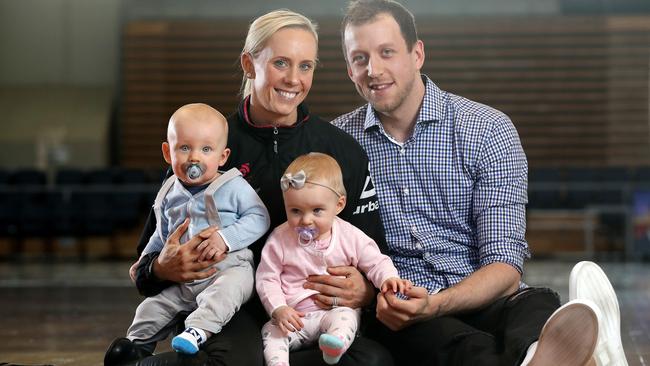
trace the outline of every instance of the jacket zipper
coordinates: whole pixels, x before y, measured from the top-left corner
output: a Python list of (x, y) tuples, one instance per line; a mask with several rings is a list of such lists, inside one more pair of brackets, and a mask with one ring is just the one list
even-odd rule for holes
[(277, 154), (278, 154), (278, 145), (277, 136), (279, 132), (277, 128), (277, 127), (274, 126), (273, 129), (274, 138), (273, 142), (274, 146), (273, 145), (274, 153)]

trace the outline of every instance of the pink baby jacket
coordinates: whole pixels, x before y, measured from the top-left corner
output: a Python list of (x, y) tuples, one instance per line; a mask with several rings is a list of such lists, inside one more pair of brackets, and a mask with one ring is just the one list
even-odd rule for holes
[(332, 227), (330, 243), (326, 249), (322, 250), (301, 246), (298, 242), (298, 235), (286, 222), (277, 227), (268, 238), (262, 252), (261, 260), (256, 273), (256, 290), (269, 316), (278, 307), (288, 305), (299, 311), (311, 311), (319, 309), (310, 297), (318, 292), (302, 288), (308, 275), (328, 274), (327, 267), (336, 266), (353, 266), (359, 269), (378, 289), (387, 278), (400, 277), (390, 258), (382, 254), (374, 241), (360, 230), (342, 219), (335, 217)]

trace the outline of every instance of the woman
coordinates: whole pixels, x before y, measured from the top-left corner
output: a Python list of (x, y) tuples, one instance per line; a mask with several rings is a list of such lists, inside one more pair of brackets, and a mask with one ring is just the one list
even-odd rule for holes
[[(287, 10), (278, 10), (261, 16), (251, 24), (241, 56), (241, 65), (244, 73), (242, 85), (242, 100), (237, 111), (228, 118), (230, 157), (223, 169), (238, 168), (263, 200), (269, 211), (272, 228), (287, 220), (279, 182), (283, 172), (293, 159), (308, 152), (322, 152), (333, 156), (341, 166), (348, 197), (347, 206), (340, 216), (356, 226), (373, 238), (385, 249), (383, 231), (377, 210), (367, 210), (362, 207), (376, 207), (376, 197), (370, 187), (367, 157), (355, 140), (329, 123), (311, 114), (303, 102), (310, 90), (317, 61), (317, 48), (318, 38), (315, 25), (304, 16)], [(262, 346), (259, 331), (267, 317), (256, 297), (245, 305), (224, 328), (222, 332), (213, 336), (196, 357), (189, 359), (170, 352), (145, 358), (138, 365), (190, 365), (195, 364), (262, 365)], [(185, 245), (168, 242), (162, 252), (148, 255), (142, 258), (137, 268), (136, 283), (141, 293), (148, 296), (158, 293), (171, 283), (198, 279), (209, 275), (209, 271), (201, 272), (213, 263), (195, 261), (198, 254), (191, 250), (202, 240), (200, 235)], [(315, 298), (318, 305), (328, 309), (337, 305), (360, 307), (368, 305), (375, 295), (372, 287), (354, 267), (329, 268), (331, 276), (314, 276), (306, 286), (320, 292)], [(391, 365), (392, 361), (388, 353), (378, 343), (360, 337), (338, 364), (343, 365)], [(135, 345), (123, 338), (114, 341), (106, 353), (105, 365), (133, 364), (152, 350), (144, 344)], [(293, 365), (314, 365), (323, 363), (320, 350), (313, 348), (293, 353), (291, 359)], [(139, 253), (153, 231), (155, 223), (151, 213), (138, 247)], [(248, 248), (254, 252), (257, 264), (266, 236)]]

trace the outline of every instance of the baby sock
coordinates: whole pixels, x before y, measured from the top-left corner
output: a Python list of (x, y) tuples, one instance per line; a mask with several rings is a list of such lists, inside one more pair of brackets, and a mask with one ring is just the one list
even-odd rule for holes
[(194, 354), (198, 352), (199, 346), (205, 342), (207, 338), (206, 332), (201, 329), (192, 327), (188, 327), (187, 329), (180, 334), (176, 336), (172, 340), (172, 347), (176, 352), (188, 354)]
[(323, 357), (324, 361), (328, 364), (334, 364), (338, 363), (345, 350), (344, 349), (345, 344), (342, 339), (336, 336), (330, 334), (324, 333), (319, 338), (319, 347), (323, 353)]

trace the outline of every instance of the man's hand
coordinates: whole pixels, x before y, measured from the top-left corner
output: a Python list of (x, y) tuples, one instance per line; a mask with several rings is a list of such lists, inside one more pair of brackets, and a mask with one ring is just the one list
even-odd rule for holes
[(405, 290), (412, 288), (412, 284), (409, 280), (401, 279), (396, 277), (392, 277), (385, 280), (382, 284), (380, 289), (381, 293), (385, 293), (391, 291), (394, 293), (400, 293), (405, 294)]
[(427, 289), (420, 287), (413, 287), (404, 293), (409, 299), (403, 301), (390, 292), (380, 293), (377, 298), (377, 318), (389, 328), (395, 330), (403, 329), (411, 324), (442, 315), (457, 314), (479, 309), (495, 301), (500, 298), (516, 292), (519, 286), (521, 275), (515, 267), (505, 263), (495, 262), (482, 267), (455, 285), (433, 295), (428, 295)]
[(281, 306), (274, 310), (272, 316), (275, 320), (277, 324), (285, 335), (287, 335), (292, 332), (301, 330), (304, 326), (300, 318), (306, 314), (297, 311), (293, 308), (289, 306), (285, 305), (286, 306)]
[(330, 275), (311, 275), (303, 285), (304, 288), (311, 289), (320, 293), (312, 296), (312, 298), (319, 307), (325, 309), (331, 309), (334, 304), (334, 297), (337, 297), (337, 305), (353, 308), (360, 308), (370, 304), (375, 293), (374, 287), (355, 267), (349, 266), (341, 266), (337, 267), (330, 267), (327, 269)]
[(216, 269), (212, 268), (208, 268), (223, 258), (216, 258), (215, 260), (198, 262), (200, 252), (195, 249), (199, 244), (210, 237), (217, 228), (207, 228), (182, 245), (180, 243), (180, 238), (187, 229), (189, 225), (189, 219), (186, 219), (168, 238), (166, 243), (153, 265), (153, 271), (155, 276), (159, 279), (172, 281), (177, 283), (203, 279), (207, 278), (215, 273)]
[(429, 295), (426, 289), (421, 287), (411, 287), (406, 289), (404, 293), (408, 298), (408, 300), (403, 300), (396, 297), (395, 293), (390, 291), (377, 294), (377, 318), (390, 329), (396, 331), (418, 322), (438, 316), (441, 298), (439, 294)]
[(209, 238), (205, 240), (197, 246), (197, 251), (200, 252), (199, 261), (209, 260), (213, 260), (218, 258), (223, 259), (228, 251), (228, 248), (225, 243), (222, 237), (215, 228), (215, 231), (211, 234)]

